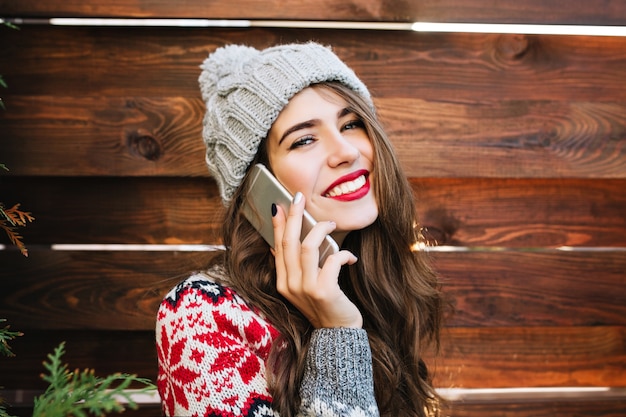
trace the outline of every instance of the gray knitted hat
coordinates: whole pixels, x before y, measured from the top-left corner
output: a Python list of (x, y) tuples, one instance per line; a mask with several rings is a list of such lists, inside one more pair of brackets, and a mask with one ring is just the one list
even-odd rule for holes
[(326, 81), (340, 82), (359, 93), (371, 104), (371, 99), (367, 88), (349, 68), (327, 47), (312, 42), (304, 44), (291, 44), (276, 46), (261, 50), (241, 45), (230, 45), (216, 49), (202, 64), (199, 82), (202, 95), (207, 110), (204, 117), (203, 138), (206, 148), (206, 162), (211, 173), (217, 181), (224, 205), (228, 205), (235, 191), (239, 186), (262, 141), (281, 111), (293, 96), (309, 85)]

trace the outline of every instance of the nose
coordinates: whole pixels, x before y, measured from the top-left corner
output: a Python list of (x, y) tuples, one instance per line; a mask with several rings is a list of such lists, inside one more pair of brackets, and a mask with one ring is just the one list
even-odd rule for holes
[(329, 132), (328, 141), (328, 162), (329, 166), (334, 167), (343, 164), (351, 164), (360, 157), (360, 149), (343, 136), (339, 130), (334, 130)]

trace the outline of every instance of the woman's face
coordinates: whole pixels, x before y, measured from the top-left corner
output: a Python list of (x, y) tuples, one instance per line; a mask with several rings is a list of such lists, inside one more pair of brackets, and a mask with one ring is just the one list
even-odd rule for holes
[(300, 192), (306, 197), (306, 208), (317, 221), (334, 221), (337, 226), (337, 236), (353, 230), (361, 229), (373, 223), (379, 214), (372, 186), (373, 148), (362, 121), (349, 109), (345, 100), (331, 90), (312, 87), (308, 87), (293, 97), (282, 111), (270, 130), (268, 137), (268, 154), (270, 166), (278, 180), (293, 194)]

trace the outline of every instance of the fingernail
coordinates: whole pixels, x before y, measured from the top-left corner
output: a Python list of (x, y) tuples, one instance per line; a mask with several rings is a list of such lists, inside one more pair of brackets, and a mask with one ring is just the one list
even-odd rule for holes
[(277, 213), (277, 207), (275, 203), (272, 203), (271, 206), (271, 211), (272, 217), (275, 217)]
[(296, 204), (300, 203), (301, 199), (302, 201), (303, 194), (301, 192), (297, 192), (294, 197), (293, 199), (293, 203)]

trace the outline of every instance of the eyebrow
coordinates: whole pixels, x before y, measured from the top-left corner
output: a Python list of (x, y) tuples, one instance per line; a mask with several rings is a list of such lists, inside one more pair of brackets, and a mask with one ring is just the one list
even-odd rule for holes
[(283, 142), (285, 138), (294, 132), (308, 128), (312, 127), (318, 123), (319, 123), (319, 119), (313, 119), (304, 122), (298, 123), (297, 124), (292, 126), (285, 131), (281, 137), (278, 142), (278, 146), (279, 145)]
[[(294, 125), (289, 128), (283, 133), (278, 142), (278, 146), (283, 142), (285, 138), (296, 131), (301, 130), (312, 127), (319, 123), (319, 119), (311, 119)], [(354, 113), (354, 111), (347, 107), (346, 107), (337, 112), (337, 120), (351, 113)]]

